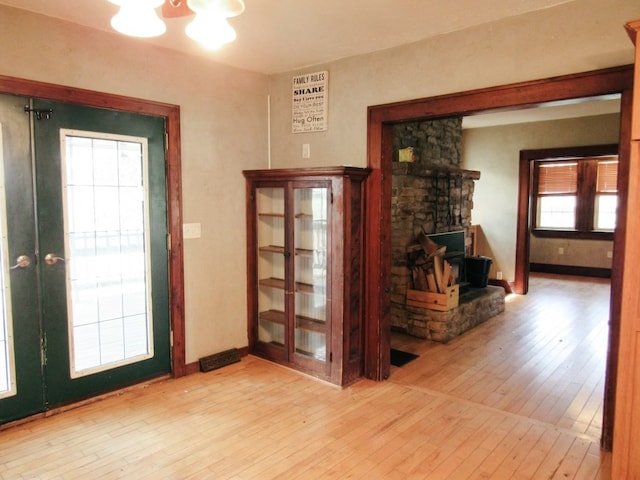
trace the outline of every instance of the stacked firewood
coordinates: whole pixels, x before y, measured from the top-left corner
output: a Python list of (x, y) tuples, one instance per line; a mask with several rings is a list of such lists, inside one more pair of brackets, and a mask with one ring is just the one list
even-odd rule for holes
[(447, 246), (441, 246), (434, 242), (426, 234), (422, 233), (418, 236), (418, 244), (408, 247), (409, 265), (412, 273), (413, 285), (415, 290), (428, 291), (436, 293), (445, 293), (448, 286), (456, 284), (456, 278), (452, 271), (451, 264), (444, 258)]

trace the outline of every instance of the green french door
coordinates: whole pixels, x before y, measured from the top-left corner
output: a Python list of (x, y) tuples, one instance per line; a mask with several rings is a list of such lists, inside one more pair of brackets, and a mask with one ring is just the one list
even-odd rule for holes
[[(8, 96), (2, 99), (0, 118), (3, 135), (4, 194), (0, 200), (0, 215), (2, 219), (3, 317), (0, 330), (0, 421), (4, 422), (138, 382), (170, 371), (167, 226), (164, 126), (163, 118)], [(13, 130), (23, 131), (26, 118), (28, 134), (16, 139)], [(25, 104), (32, 114), (25, 114)]]
[(30, 121), (24, 110), (25, 98), (0, 95), (0, 263), (0, 418), (3, 422), (43, 411), (44, 400), (41, 346), (40, 309), (37, 271), (34, 267), (34, 253), (36, 249), (36, 228), (33, 191)]

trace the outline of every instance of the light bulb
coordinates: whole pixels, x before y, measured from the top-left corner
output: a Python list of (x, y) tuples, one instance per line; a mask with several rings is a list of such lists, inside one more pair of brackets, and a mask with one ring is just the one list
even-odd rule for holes
[(198, 13), (192, 22), (188, 24), (185, 30), (186, 34), (192, 39), (208, 50), (214, 50), (219, 48), (225, 44), (233, 41), (236, 37), (236, 32), (228, 23), (225, 17), (221, 16), (214, 12), (206, 12), (202, 13)]
[(227, 18), (237, 16), (243, 13), (245, 9), (245, 6), (243, 0), (187, 0), (187, 4), (190, 9), (196, 13), (215, 12)]
[(126, 35), (145, 38), (159, 36), (166, 32), (166, 26), (162, 20), (158, 17), (154, 9), (162, 5), (163, 0), (110, 0), (120, 5), (120, 11), (112, 18), (111, 23), (112, 27), (117, 31)]

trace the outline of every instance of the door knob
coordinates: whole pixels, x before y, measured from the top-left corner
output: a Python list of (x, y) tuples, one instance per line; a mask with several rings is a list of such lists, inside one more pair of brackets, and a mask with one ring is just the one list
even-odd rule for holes
[(29, 266), (31, 262), (29, 257), (25, 255), (19, 255), (16, 260), (16, 264), (9, 269), (13, 270), (19, 268), (25, 268)]
[(44, 259), (46, 264), (49, 265), (54, 265), (59, 261), (65, 262), (66, 260), (63, 258), (56, 255), (58, 254), (52, 253), (48, 253), (45, 257)]

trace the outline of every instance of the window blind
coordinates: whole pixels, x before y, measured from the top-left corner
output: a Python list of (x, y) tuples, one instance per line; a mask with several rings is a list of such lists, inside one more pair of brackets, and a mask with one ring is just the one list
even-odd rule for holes
[(612, 160), (610, 161), (599, 161), (597, 168), (597, 180), (596, 191), (599, 193), (617, 193), (617, 182), (618, 160)]
[(538, 194), (571, 194), (577, 192), (578, 166), (577, 162), (563, 162), (561, 163), (547, 163), (539, 165), (538, 190)]

